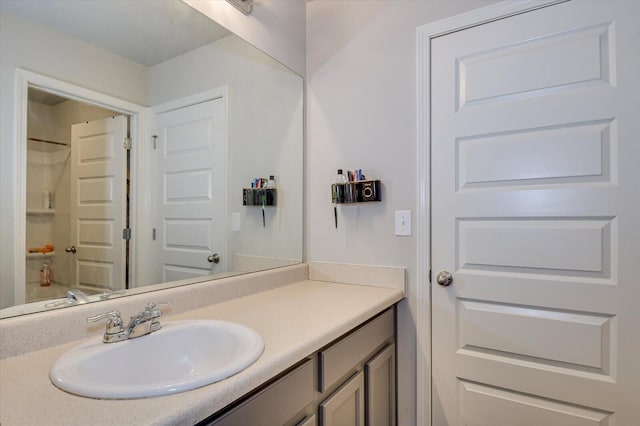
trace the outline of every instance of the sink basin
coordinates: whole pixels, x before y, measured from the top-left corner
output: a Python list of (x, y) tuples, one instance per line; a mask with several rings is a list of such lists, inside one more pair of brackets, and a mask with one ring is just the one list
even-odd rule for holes
[(50, 380), (61, 389), (77, 395), (96, 398), (115, 399), (141, 398), (171, 394), (193, 389), (225, 379), (245, 369), (258, 359), (264, 348), (261, 337), (253, 330), (240, 324), (214, 320), (195, 320), (191, 321), (172, 321), (163, 323), (161, 329), (148, 335), (116, 343), (103, 343), (101, 337), (93, 339), (70, 350), (57, 360), (50, 371)]

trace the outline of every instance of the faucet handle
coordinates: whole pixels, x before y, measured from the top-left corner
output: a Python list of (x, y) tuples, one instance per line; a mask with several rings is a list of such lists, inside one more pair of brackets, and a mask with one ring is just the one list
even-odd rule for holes
[(103, 319), (107, 319), (106, 330), (103, 339), (104, 342), (109, 342), (123, 340), (121, 337), (124, 335), (124, 327), (120, 312), (116, 310), (113, 311), (95, 315), (87, 318), (87, 322), (96, 322)]
[(168, 302), (148, 302), (145, 307), (144, 311), (148, 313), (156, 311), (162, 314), (162, 311), (158, 309), (155, 309), (159, 306), (167, 306), (171, 304)]
[(158, 306), (166, 306), (170, 305), (170, 302), (166, 301), (162, 301), (164, 302), (148, 302), (146, 305), (146, 309), (153, 309)]

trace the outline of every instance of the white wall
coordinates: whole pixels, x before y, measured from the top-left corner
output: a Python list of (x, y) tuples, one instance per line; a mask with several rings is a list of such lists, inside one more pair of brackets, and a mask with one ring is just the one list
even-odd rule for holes
[[(415, 1), (315, 0), (307, 3), (307, 80), (305, 242), (307, 260), (407, 267), (408, 273), (408, 299), (400, 305), (398, 320), (398, 376), (399, 384), (398, 405), (399, 425), (415, 425), (416, 400), (415, 341), (416, 250), (415, 232), (413, 237), (394, 237), (394, 211), (402, 209), (416, 210), (416, 27), (485, 5), (491, 1)], [(329, 186), (334, 181), (337, 168), (362, 168), (368, 178), (380, 178), (383, 183), (382, 203), (339, 207), (339, 227), (335, 230)]]
[[(16, 234), (15, 201), (17, 193), (16, 180), (17, 161), (15, 133), (15, 69), (19, 67), (51, 77), (66, 81), (116, 97), (143, 105), (147, 104), (147, 68), (61, 33), (4, 12), (0, 16), (0, 49), (2, 56), (0, 67), (0, 164), (0, 239), (3, 243), (0, 247), (0, 306), (13, 299), (13, 282), (15, 257), (13, 242)], [(123, 74), (129, 78), (122, 79)]]
[[(228, 211), (240, 213), (242, 230), (229, 233), (228, 255), (261, 256), (283, 259), (301, 259), (302, 247), (302, 131), (303, 83), (301, 77), (238, 37), (232, 35), (211, 44), (150, 68), (150, 97), (152, 106), (223, 86), (228, 86)], [(262, 226), (261, 208), (242, 206), (242, 188), (249, 188), (254, 177), (268, 177), (275, 174), (279, 195), (278, 206), (266, 208), (266, 227)]]
[(255, 0), (252, 13), (245, 15), (226, 1), (196, 0), (182, 0), (235, 34), (252, 44), (301, 75), (305, 76), (305, 0)]

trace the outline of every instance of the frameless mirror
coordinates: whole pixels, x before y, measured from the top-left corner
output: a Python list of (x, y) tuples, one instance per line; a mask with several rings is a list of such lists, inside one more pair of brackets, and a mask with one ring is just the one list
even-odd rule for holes
[(17, 87), (1, 94), (2, 107), (13, 110), (2, 122), (16, 127), (16, 133), (2, 132), (2, 151), (15, 152), (19, 162), (11, 175), (3, 169), (2, 183), (16, 183), (16, 198), (7, 201), (16, 213), (16, 249), (12, 278), (0, 282), (1, 317), (59, 307), (298, 263), (302, 261), (303, 78), (180, 1), (78, 1), (0, 0), (2, 87)]

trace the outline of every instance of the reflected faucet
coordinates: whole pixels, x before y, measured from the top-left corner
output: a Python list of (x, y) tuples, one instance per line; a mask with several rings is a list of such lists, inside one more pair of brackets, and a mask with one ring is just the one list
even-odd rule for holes
[(87, 303), (91, 301), (88, 295), (80, 290), (77, 289), (68, 291), (67, 292), (64, 299), (58, 300), (43, 305), (48, 308), (53, 307), (57, 307)]

